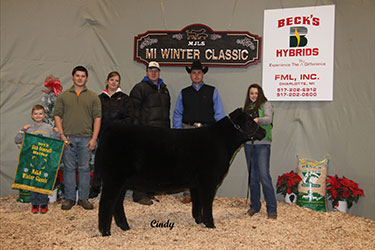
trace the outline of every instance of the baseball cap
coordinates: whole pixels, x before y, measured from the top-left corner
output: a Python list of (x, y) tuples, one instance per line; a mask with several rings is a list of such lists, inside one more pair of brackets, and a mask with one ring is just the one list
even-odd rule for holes
[(160, 68), (159, 63), (156, 62), (156, 61), (153, 61), (149, 62), (149, 63), (147, 67), (148, 68), (157, 68), (160, 72)]

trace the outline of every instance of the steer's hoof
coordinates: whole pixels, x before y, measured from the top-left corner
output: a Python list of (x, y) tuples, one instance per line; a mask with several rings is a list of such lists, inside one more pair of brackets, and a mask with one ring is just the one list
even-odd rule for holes
[(129, 225), (123, 224), (125, 225), (119, 225), (120, 229), (123, 229), (121, 230), (126, 231), (130, 229)]
[(111, 235), (110, 231), (104, 231), (106, 232), (102, 232), (102, 236), (104, 237), (105, 236), (110, 236)]
[(216, 228), (214, 224), (212, 223), (204, 223), (207, 228)]
[(202, 219), (198, 217), (199, 218), (195, 218), (195, 222), (198, 224), (202, 223)]
[[(115, 218), (116, 224), (116, 225), (124, 231), (128, 230), (130, 229), (129, 225), (126, 220), (120, 220)], [(123, 222), (118, 222), (121, 221)]]

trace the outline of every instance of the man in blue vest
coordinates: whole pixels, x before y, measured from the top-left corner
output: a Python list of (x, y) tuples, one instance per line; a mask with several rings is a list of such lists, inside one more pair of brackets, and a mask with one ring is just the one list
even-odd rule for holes
[[(210, 125), (221, 119), (225, 116), (224, 108), (221, 99), (217, 90), (215, 87), (205, 84), (203, 80), (204, 74), (208, 72), (208, 67), (203, 68), (201, 62), (197, 60), (193, 62), (190, 68), (186, 66), (186, 70), (190, 75), (192, 85), (183, 89), (179, 94), (173, 116), (173, 128), (196, 128)], [(185, 191), (183, 201), (181, 202), (187, 203), (191, 201), (190, 194)]]

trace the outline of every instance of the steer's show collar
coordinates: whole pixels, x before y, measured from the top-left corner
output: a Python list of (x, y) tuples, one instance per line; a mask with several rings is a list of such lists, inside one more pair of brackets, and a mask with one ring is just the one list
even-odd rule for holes
[[(245, 133), (240, 126), (241, 125), (239, 125), (235, 123), (234, 123), (229, 115), (227, 115), (228, 118), (231, 123), (234, 127), (235, 129), (244, 134), (245, 134)], [(250, 135), (250, 136), (253, 141), (253, 137), (257, 132), (260, 126), (257, 122), (256, 124), (257, 126), (253, 134)]]
[(242, 133), (244, 133), (244, 132), (239, 125), (234, 123), (229, 115), (227, 115), (227, 116), (229, 120), (235, 128), (236, 129)]

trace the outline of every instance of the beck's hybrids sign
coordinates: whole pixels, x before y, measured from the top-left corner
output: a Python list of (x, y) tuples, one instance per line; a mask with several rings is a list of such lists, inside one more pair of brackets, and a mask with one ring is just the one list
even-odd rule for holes
[(335, 9), (334, 5), (312, 7), (270, 10), (265, 10), (264, 14), (263, 59), (263, 89), (268, 100), (273, 101), (333, 101), (333, 95), (334, 44), (334, 31)]

